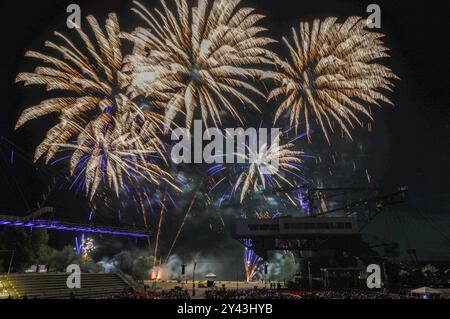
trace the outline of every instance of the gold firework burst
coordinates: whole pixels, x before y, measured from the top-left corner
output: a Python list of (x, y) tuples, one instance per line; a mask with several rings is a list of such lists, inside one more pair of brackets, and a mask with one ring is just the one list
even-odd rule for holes
[(130, 89), (133, 96), (142, 95), (153, 99), (156, 104), (164, 108), (167, 121), (171, 122), (180, 114), (185, 115), (186, 127), (190, 129), (196, 110), (200, 109), (203, 121), (212, 120), (216, 126), (220, 125), (223, 110), (231, 113), (233, 117), (243, 122), (238, 110), (233, 105), (233, 101), (239, 101), (257, 110), (257, 105), (248, 97), (248, 93), (263, 95), (251, 81), (261, 77), (264, 73), (253, 65), (273, 64), (276, 56), (265, 47), (275, 40), (259, 35), (267, 29), (256, 25), (265, 16), (255, 13), (254, 8), (238, 8), (241, 0), (217, 0), (211, 3), (207, 0), (197, 0), (197, 6), (191, 8), (185, 0), (175, 0), (176, 11), (172, 12), (164, 0), (161, 1), (163, 10), (155, 10), (154, 14), (137, 1), (133, 9), (147, 24), (147, 28), (138, 28), (130, 34), (125, 34), (124, 37), (134, 42), (135, 48), (133, 54), (126, 58), (127, 62), (126, 71), (134, 77)]
[[(72, 122), (68, 124), (81, 131), (76, 144), (60, 144), (54, 145), (63, 149), (73, 150), (71, 161), (71, 173), (83, 174), (85, 178), (85, 188), (91, 200), (97, 191), (102, 180), (119, 195), (119, 191), (124, 188), (124, 178), (137, 182), (141, 179), (158, 186), (164, 181), (175, 189), (179, 191), (171, 175), (155, 162), (160, 161), (165, 161), (165, 146), (155, 133), (154, 120), (142, 122), (141, 116), (136, 117), (133, 113), (125, 113), (114, 117), (109, 114), (103, 114), (83, 128)], [(161, 115), (161, 122), (164, 120)]]
[[(116, 14), (111, 13), (105, 23), (106, 34), (94, 16), (88, 16), (87, 20), (93, 34), (93, 40), (81, 29), (76, 29), (84, 48), (78, 48), (75, 43), (59, 32), (54, 33), (61, 45), (50, 41), (45, 42), (45, 46), (55, 54), (49, 55), (33, 51), (26, 52), (26, 57), (37, 59), (43, 63), (31, 73), (20, 73), (17, 77), (16, 82), (23, 82), (25, 86), (32, 85), (43, 85), (49, 91), (65, 92), (60, 96), (43, 101), (38, 105), (26, 109), (17, 122), (16, 129), (30, 121), (54, 113), (59, 114), (59, 123), (49, 130), (45, 139), (37, 148), (35, 154), (35, 161), (45, 154), (47, 162), (56, 154), (60, 145), (68, 142), (83, 131), (79, 128), (84, 128), (92, 119), (105, 113), (125, 113), (131, 111), (135, 112), (138, 108), (125, 93), (129, 80), (125, 74), (121, 72), (123, 65), (123, 57), (120, 38), (120, 28)], [(77, 125), (69, 125), (69, 123), (77, 123)]]
[(283, 100), (276, 113), (275, 122), (286, 112), (290, 111), (290, 124), (299, 127), (302, 117), (306, 123), (306, 132), (310, 133), (310, 119), (314, 117), (329, 143), (329, 130), (333, 131), (335, 121), (346, 135), (351, 138), (350, 128), (356, 123), (362, 125), (364, 120), (359, 117), (362, 113), (367, 119), (373, 120), (368, 105), (372, 104), (380, 106), (381, 102), (393, 104), (383, 93), (384, 90), (392, 91), (394, 85), (391, 81), (398, 78), (389, 68), (378, 63), (378, 59), (388, 57), (387, 50), (381, 39), (383, 34), (371, 31), (366, 28), (367, 21), (358, 17), (350, 17), (343, 24), (337, 23), (337, 18), (328, 18), (323, 21), (314, 20), (311, 28), (309, 23), (304, 22), (300, 23), (299, 35), (293, 27), (293, 43), (283, 37), (283, 41), (290, 50), (291, 63), (279, 61), (280, 72), (267, 72), (265, 77), (274, 79), (278, 86), (269, 94), (269, 100), (281, 97)]
[(245, 147), (249, 155), (244, 152), (235, 153), (236, 156), (250, 163), (248, 170), (243, 172), (236, 181), (234, 188), (237, 189), (242, 185), (240, 200), (241, 204), (250, 191), (258, 192), (260, 187), (265, 190), (269, 179), (273, 183), (278, 187), (281, 187), (283, 182), (293, 187), (292, 183), (285, 175), (289, 174), (293, 175), (301, 173), (300, 165), (304, 162), (302, 158), (305, 154), (303, 151), (293, 150), (296, 145), (292, 142), (282, 145), (281, 140), (282, 133), (279, 133), (270, 146), (264, 145), (256, 152), (250, 147)]
[(272, 219), (272, 214), (267, 211), (268, 210), (258, 209), (260, 210), (256, 210), (254, 214), (257, 219), (264, 220)]

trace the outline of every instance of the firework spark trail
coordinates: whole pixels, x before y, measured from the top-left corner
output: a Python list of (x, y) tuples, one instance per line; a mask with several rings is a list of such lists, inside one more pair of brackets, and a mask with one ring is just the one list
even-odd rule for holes
[(171, 12), (165, 1), (161, 1), (162, 10), (152, 12), (135, 0), (133, 11), (147, 23), (145, 28), (140, 27), (130, 34), (124, 34), (125, 38), (133, 42), (135, 47), (133, 54), (127, 57), (124, 71), (133, 78), (132, 84), (129, 88), (131, 96), (140, 95), (150, 98), (159, 106), (165, 110), (166, 118), (170, 123), (179, 115), (184, 115), (186, 127), (191, 128), (196, 110), (200, 110), (202, 118), (205, 123), (211, 118), (216, 127), (222, 122), (220, 112), (224, 110), (243, 123), (239, 112), (230, 101), (234, 99), (259, 111), (258, 107), (249, 96), (253, 94), (265, 97), (254, 85), (264, 73), (254, 65), (273, 65), (278, 57), (266, 47), (276, 41), (261, 35), (266, 29), (257, 25), (265, 16), (255, 13), (254, 8), (239, 8), (240, 0), (215, 0), (210, 6), (208, 0), (196, 0), (197, 7), (190, 6), (186, 0), (176, 0), (175, 4), (176, 10)]
[(244, 254), (244, 267), (246, 275), (246, 282), (249, 283), (252, 281), (258, 270), (262, 264), (264, 260), (257, 255), (256, 255), (254, 251), (248, 248), (252, 246), (252, 241), (249, 239), (245, 239), (247, 240), (244, 240), (245, 249)]
[(80, 243), (77, 236), (74, 238), (75, 244), (75, 250), (77, 255), (80, 256), (82, 255), (82, 244), (84, 241), (85, 234), (82, 234), (80, 238)]
[(279, 60), (279, 67), (282, 72), (267, 72), (266, 77), (276, 82), (277, 86), (269, 95), (268, 99), (284, 98), (275, 115), (275, 122), (286, 112), (290, 112), (290, 125), (299, 126), (300, 120), (304, 117), (309, 140), (310, 136), (310, 120), (313, 116), (325, 135), (326, 140), (330, 143), (328, 130), (334, 131), (333, 126), (336, 121), (344, 134), (352, 138), (349, 127), (353, 128), (354, 124), (363, 125), (363, 121), (358, 115), (362, 113), (368, 120), (373, 121), (371, 113), (366, 104), (381, 106), (381, 102), (394, 105), (382, 92), (393, 91), (393, 85), (392, 80), (399, 79), (389, 68), (375, 62), (379, 59), (389, 57), (387, 48), (380, 39), (385, 35), (366, 29), (367, 21), (358, 17), (350, 17), (343, 24), (337, 23), (337, 18), (330, 17), (323, 21), (315, 19), (310, 29), (310, 24), (305, 22), (300, 23), (300, 33), (293, 27), (293, 45), (286, 37), (282, 40), (290, 51), (291, 63)]
[[(139, 194), (139, 204), (140, 202), (141, 211), (143, 218), (144, 224), (147, 230), (150, 230), (147, 218), (145, 206), (143, 196), (142, 198), (142, 194)], [(151, 249), (151, 240), (149, 235), (147, 238), (147, 242), (149, 250)]]
[(172, 244), (168, 254), (165, 261), (167, 262), (167, 261), (171, 255), (172, 252), (180, 236), (189, 215), (190, 215), (190, 211), (191, 212), (195, 202), (199, 191), (203, 183), (199, 183), (199, 184), (191, 201), (187, 211), (185, 215), (178, 231)]
[[(246, 280), (248, 284), (254, 277), (264, 261), (264, 260), (255, 253), (250, 247), (252, 247), (253, 243), (251, 239), (244, 239), (244, 268), (246, 275)], [(254, 214), (257, 219), (271, 219), (278, 218), (282, 215), (280, 211), (276, 211), (271, 213), (267, 211), (261, 210), (257, 210)], [(247, 219), (248, 217), (244, 211), (241, 215), (242, 218)]]
[(157, 257), (158, 259), (159, 240), (160, 240), (161, 230), (163, 222), (165, 209), (164, 203), (165, 203), (167, 198), (167, 194), (165, 194), (163, 199), (163, 203), (161, 206), (160, 213), (160, 217), (158, 225), (157, 235), (156, 239), (154, 255), (155, 259), (155, 263), (154, 266), (155, 268)]

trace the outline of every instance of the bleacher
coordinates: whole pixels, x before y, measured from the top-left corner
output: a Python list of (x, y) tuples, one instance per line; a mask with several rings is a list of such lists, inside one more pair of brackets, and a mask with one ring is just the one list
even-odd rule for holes
[(104, 298), (133, 289), (131, 285), (121, 276), (117, 274), (81, 274), (81, 289), (69, 289), (67, 286), (67, 279), (69, 274), (33, 273), (35, 274), (13, 274), (0, 276), (0, 281), (9, 283), (10, 289), (10, 295), (16, 298), (62, 299), (74, 298), (87, 299), (95, 299)]

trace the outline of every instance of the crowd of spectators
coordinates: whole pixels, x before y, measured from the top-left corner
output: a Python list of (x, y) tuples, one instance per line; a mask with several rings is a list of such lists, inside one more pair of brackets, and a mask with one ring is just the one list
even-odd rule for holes
[(188, 291), (188, 290), (178, 287), (173, 289), (172, 289), (169, 291), (163, 291), (159, 293), (157, 298), (152, 298), (155, 299), (190, 299), (190, 295)]
[[(345, 289), (335, 290), (313, 291), (284, 290), (274, 289), (265, 289), (256, 288), (252, 289), (241, 289), (237, 290), (219, 289), (205, 290), (204, 298), (209, 299), (227, 300), (240, 299), (248, 299), (252, 300), (265, 299), (269, 300), (284, 299), (301, 299), (305, 300), (322, 299), (330, 300), (343, 299), (353, 300), (384, 299), (408, 299), (413, 298), (411, 295), (398, 293), (394, 294), (390, 294), (379, 291), (371, 291), (360, 289)], [(189, 291), (180, 287), (175, 288), (167, 291), (164, 290), (156, 292), (152, 291), (143, 291), (139, 292), (128, 290), (107, 297), (104, 299), (113, 299), (148, 300), (152, 299), (173, 300), (185, 300), (192, 299)], [(72, 293), (69, 297), (71, 299), (77, 299)], [(27, 296), (23, 296), (22, 299), (28, 299)]]
[(361, 290), (340, 290), (326, 291), (310, 292), (288, 291), (284, 291), (268, 289), (253, 289), (249, 290), (213, 290), (207, 291), (205, 295), (207, 299), (392, 299), (390, 295), (380, 292), (373, 292)]
[(392, 299), (392, 296), (389, 295), (382, 292), (371, 291), (354, 289), (346, 289), (342, 290), (335, 290), (323, 291), (305, 295), (301, 298), (308, 299)]
[[(207, 290), (205, 293), (205, 299), (267, 299), (271, 300), (278, 299), (391, 299), (395, 297), (381, 292), (350, 289), (309, 292), (292, 291), (273, 289), (254, 289), (243, 289), (237, 290), (217, 289)], [(133, 292), (127, 291), (110, 297), (109, 299), (169, 299), (186, 300), (191, 298), (188, 290), (178, 287), (168, 291), (152, 292)]]
[(188, 291), (179, 287), (174, 288), (168, 291), (152, 292), (136, 292), (128, 291), (118, 294), (109, 297), (108, 299), (162, 299), (166, 300), (173, 299), (178, 299), (185, 300), (190, 299), (190, 295)]
[(206, 299), (289, 299), (296, 296), (285, 295), (279, 291), (281, 290), (265, 289), (252, 289), (230, 290), (226, 290), (210, 290), (206, 291), (205, 295)]

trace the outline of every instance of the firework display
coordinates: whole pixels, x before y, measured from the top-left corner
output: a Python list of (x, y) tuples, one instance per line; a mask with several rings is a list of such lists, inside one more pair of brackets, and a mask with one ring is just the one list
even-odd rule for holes
[(242, 187), (240, 198), (241, 204), (250, 190), (257, 192), (259, 188), (266, 189), (266, 184), (269, 183), (274, 187), (281, 187), (282, 184), (293, 185), (287, 178), (283, 176), (282, 172), (287, 172), (293, 175), (301, 174), (301, 165), (303, 162), (302, 156), (305, 154), (302, 151), (294, 150), (294, 143), (281, 144), (281, 133), (279, 133), (271, 145), (262, 145), (258, 152), (252, 154), (253, 150), (247, 146), (245, 147), (251, 154), (247, 155), (243, 152), (236, 153), (237, 156), (242, 158), (246, 161), (250, 161), (250, 156), (256, 160), (249, 166), (248, 171), (242, 173), (236, 182), (235, 189)]
[[(165, 148), (157, 133), (163, 132), (164, 122), (159, 114), (139, 108), (125, 93), (130, 80), (122, 73), (123, 57), (121, 46), (119, 24), (115, 14), (110, 14), (106, 22), (106, 35), (95, 18), (91, 16), (86, 18), (94, 34), (95, 43), (81, 29), (77, 30), (86, 47), (79, 49), (66, 37), (59, 33), (54, 34), (64, 41), (66, 46), (47, 41), (46, 45), (62, 55), (64, 60), (32, 51), (28, 52), (26, 56), (38, 59), (53, 66), (37, 67), (34, 73), (20, 73), (16, 80), (27, 85), (37, 84), (46, 86), (47, 90), (62, 90), (75, 93), (78, 97), (64, 97), (47, 100), (36, 106), (25, 110), (17, 124), (17, 128), (33, 119), (53, 113), (60, 113), (60, 122), (48, 132), (45, 139), (36, 150), (35, 161), (45, 154), (47, 163), (61, 148), (74, 150), (70, 161), (72, 174), (79, 170), (78, 176), (84, 172), (85, 187), (89, 198), (93, 198), (101, 181), (106, 179), (107, 184), (114, 189), (117, 195), (124, 184), (124, 175), (132, 178), (141, 177), (158, 186), (162, 180), (170, 181), (170, 175), (155, 164), (148, 161), (148, 157), (157, 156), (165, 160)], [(76, 143), (69, 143), (74, 136), (78, 136)], [(87, 50), (89, 59), (82, 51)]]
[[(16, 83), (47, 90), (38, 94), (40, 103), (24, 109), (16, 122), (15, 130), (44, 117), (54, 119), (53, 126), (45, 125), (45, 138), (32, 145), (36, 170), (57, 172), (59, 178), (43, 197), (42, 207), (52, 206), (55, 193), (69, 184), (66, 196), (76, 200), (78, 195), (89, 209), (89, 218), (65, 227), (55, 227), (52, 222), (55, 211), (33, 214), (30, 218), (14, 219), (13, 226), (34, 227), (42, 224), (47, 229), (94, 233), (99, 244), (109, 234), (130, 235), (120, 245), (121, 253), (101, 262), (117, 270), (134, 272), (148, 293), (147, 280), (163, 281), (167, 276), (182, 284), (191, 272), (195, 295), (197, 265), (209, 285), (217, 276), (204, 266), (194, 251), (183, 252), (182, 257), (175, 255), (185, 247), (186, 228), (196, 228), (195, 239), (207, 249), (224, 250), (234, 246), (222, 243), (225, 233), (238, 247), (239, 268), (233, 276), (244, 278), (247, 285), (270, 276), (267, 265), (263, 276), (261, 268), (274, 251), (295, 251), (295, 258), (277, 261), (294, 275), (301, 269), (290, 265), (323, 245), (334, 245), (334, 240), (324, 239), (330, 234), (342, 236), (354, 230), (349, 220), (360, 206), (372, 204), (374, 197), (353, 202), (346, 197), (344, 209), (340, 209), (340, 193), (351, 196), (354, 189), (327, 186), (339, 168), (350, 166), (358, 177), (363, 169), (364, 184), (376, 184), (376, 174), (373, 169), (356, 163), (355, 153), (336, 146), (337, 142), (362, 149), (364, 136), (356, 146), (354, 127), (374, 122), (372, 108), (395, 104), (389, 95), (399, 77), (382, 60), (390, 56), (381, 32), (369, 29), (367, 19), (356, 17), (314, 19), (292, 28), (292, 35), (283, 37), (274, 22), (242, 0), (160, 0), (156, 3), (133, 1), (125, 24), (120, 23), (117, 13), (109, 13), (104, 22), (91, 15), (68, 36), (55, 31), (55, 40), (45, 41), (45, 53), (30, 50), (24, 55), (37, 65), (33, 72), (17, 72)], [(92, 238), (85, 238), (83, 233), (80, 243), (76, 237), (76, 252), (88, 267), (104, 244), (96, 246)], [(179, 129), (185, 130), (191, 139), (180, 157), (194, 159), (195, 164), (176, 160), (176, 149), (186, 141), (175, 142)], [(326, 218), (326, 213), (340, 211), (343, 221), (317, 223), (313, 218)], [(271, 140), (262, 139), (263, 122), (273, 125)], [(21, 154), (11, 147), (11, 154), (7, 159), (12, 166)], [(200, 125), (211, 126), (204, 134), (196, 135), (197, 120)], [(118, 225), (126, 225), (126, 229), (143, 227), (140, 232), (122, 231)], [(238, 128), (230, 140), (225, 125)], [(228, 233), (230, 223), (240, 222), (244, 230), (234, 228)], [(213, 140), (207, 133), (212, 130), (222, 139)], [(125, 253), (129, 247), (137, 247), (136, 255)], [(298, 233), (309, 236), (306, 240), (294, 238)], [(182, 274), (177, 273), (170, 267), (182, 267)], [(186, 265), (184, 258), (191, 258), (194, 265)], [(266, 251), (265, 244), (278, 246)], [(313, 139), (317, 135), (324, 136), (324, 141)], [(94, 226), (96, 222), (115, 226)], [(307, 278), (302, 265), (302, 279)], [(227, 149), (232, 140), (234, 150)], [(339, 195), (327, 194), (331, 189)], [(145, 247), (140, 241), (146, 239)]]
[(139, 108), (125, 94), (123, 89), (130, 82), (121, 71), (123, 61), (118, 20), (116, 14), (110, 14), (105, 24), (106, 28), (106, 34), (95, 17), (89, 16), (87, 20), (94, 34), (94, 39), (89, 38), (87, 34), (80, 28), (76, 29), (84, 44), (83, 48), (78, 48), (71, 40), (59, 32), (55, 32), (55, 36), (62, 41), (61, 45), (47, 40), (45, 46), (55, 52), (56, 56), (30, 51), (26, 53), (27, 57), (39, 60), (43, 63), (35, 69), (33, 73), (20, 73), (15, 81), (29, 85), (42, 85), (49, 91), (66, 92), (62, 96), (42, 101), (39, 105), (26, 109), (18, 120), (16, 129), (30, 121), (54, 113), (59, 114), (59, 123), (49, 130), (46, 137), (36, 150), (35, 161), (45, 154), (47, 162), (53, 157), (58, 150), (60, 144), (69, 142), (71, 138), (76, 137), (87, 124), (93, 120), (91, 113), (95, 114), (94, 118), (106, 113), (125, 113), (131, 111), (135, 112)]
[(290, 124), (299, 126), (302, 120), (306, 122), (306, 131), (310, 136), (311, 126), (311, 119), (317, 122), (328, 142), (330, 141), (330, 133), (336, 129), (334, 123), (338, 123), (338, 129), (342, 129), (349, 138), (351, 138), (350, 128), (357, 124), (362, 125), (365, 120), (373, 120), (369, 107), (370, 104), (380, 106), (381, 102), (393, 104), (384, 94), (382, 90), (393, 91), (393, 80), (398, 78), (389, 68), (379, 63), (379, 59), (388, 57), (388, 49), (382, 42), (382, 34), (368, 30), (366, 20), (359, 17), (350, 17), (342, 24), (337, 22), (337, 18), (330, 17), (322, 21), (317, 19), (311, 25), (307, 22), (300, 22), (300, 29), (292, 28), (292, 41), (284, 36), (283, 41), (290, 51), (290, 62), (282, 61), (279, 65), (281, 72), (268, 72), (266, 76), (277, 83), (277, 87), (270, 92), (269, 99), (282, 99), (275, 116), (275, 122), (286, 112), (290, 112)]
[[(246, 277), (246, 282), (252, 282), (255, 276), (264, 262), (264, 260), (255, 253), (251, 248), (253, 244), (252, 239), (244, 239), (244, 266)], [(277, 218), (281, 216), (281, 214), (278, 210), (272, 213), (259, 209), (254, 214), (257, 219), (268, 219)], [(247, 218), (247, 214), (243, 213), (241, 216), (244, 218)]]
[(97, 248), (95, 244), (93, 239), (89, 237), (86, 237), (85, 234), (82, 234), (79, 242), (77, 236), (75, 239), (75, 251), (77, 255), (81, 257), (82, 261), (85, 262), (91, 261), (92, 252), (93, 254)]
[[(294, 187), (295, 185), (309, 183), (308, 179), (304, 174), (306, 166), (305, 162), (316, 157), (303, 151), (303, 140), (306, 136), (306, 133), (298, 135), (294, 133), (293, 128), (276, 134), (270, 144), (261, 144), (256, 150), (249, 146), (253, 143), (245, 143), (237, 147), (237, 152), (233, 154), (237, 159), (242, 160), (234, 164), (220, 164), (212, 165), (208, 170), (208, 198), (220, 208), (226, 203), (233, 203), (235, 198), (242, 207), (254, 205), (254, 201), (262, 200), (264, 206), (276, 205), (298, 207), (298, 201), (289, 194), (271, 194), (280, 187)], [(226, 153), (223, 157), (227, 157)]]
[(275, 41), (260, 34), (267, 29), (256, 25), (265, 16), (255, 13), (253, 8), (237, 8), (241, 0), (216, 0), (209, 7), (209, 1), (196, 1), (197, 6), (191, 8), (186, 0), (175, 1), (176, 9), (173, 13), (166, 3), (162, 0), (162, 11), (155, 9), (154, 13), (137, 1), (133, 10), (145, 21), (144, 26), (125, 36), (135, 44), (134, 53), (127, 58), (127, 65), (125, 69), (133, 78), (130, 88), (134, 95), (143, 95), (151, 98), (154, 103), (164, 109), (169, 126), (179, 113), (185, 115), (185, 124), (187, 128), (191, 127), (196, 110), (200, 109), (205, 124), (210, 118), (217, 127), (222, 121), (221, 111), (225, 110), (241, 122), (244, 122), (239, 111), (231, 101), (236, 100), (256, 110), (260, 110), (250, 96), (255, 94), (262, 95), (252, 82), (263, 75), (263, 71), (253, 65), (273, 64), (277, 56), (265, 47)]
[[(106, 179), (107, 184), (115, 190), (117, 195), (124, 186), (124, 176), (136, 182), (141, 178), (152, 184), (158, 185), (164, 181), (168, 183), (176, 189), (178, 189), (170, 174), (154, 163), (156, 158), (164, 158), (164, 146), (160, 139), (156, 136), (149, 122), (139, 125), (135, 121), (130, 114), (125, 114), (115, 120), (109, 115), (104, 115), (93, 121), (85, 128), (80, 128), (82, 130), (75, 145), (69, 144), (57, 145), (63, 148), (74, 149), (73, 155), (71, 159), (71, 173), (85, 174), (85, 186), (92, 200), (101, 181)], [(149, 160), (153, 158), (153, 162)]]
[(246, 282), (249, 283), (253, 280), (257, 272), (261, 266), (264, 261), (262, 261), (264, 260), (257, 255), (256, 255), (254, 251), (247, 247), (251, 247), (252, 243), (251, 239), (249, 239), (244, 242), (245, 247), (244, 250), (244, 266), (246, 278)]

